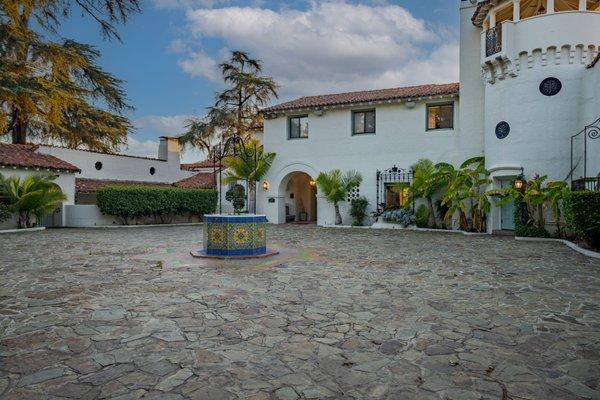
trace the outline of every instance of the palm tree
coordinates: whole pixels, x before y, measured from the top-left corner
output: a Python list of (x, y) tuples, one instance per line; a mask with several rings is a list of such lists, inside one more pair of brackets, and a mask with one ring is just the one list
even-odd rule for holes
[[(263, 147), (258, 140), (253, 139), (248, 142), (243, 149), (241, 144), (237, 145), (236, 156), (232, 156), (226, 157), (223, 161), (224, 165), (228, 168), (223, 182), (226, 184), (239, 181), (246, 181), (248, 188), (249, 194), (254, 194), (256, 191), (256, 183), (264, 177), (274, 161), (276, 154), (268, 152), (266, 154)], [(254, 200), (254, 208), (256, 205)]]
[(362, 181), (362, 177), (361, 174), (353, 170), (348, 171), (345, 175), (338, 169), (335, 169), (329, 172), (321, 172), (316, 179), (318, 186), (327, 200), (334, 205), (335, 213), (335, 225), (342, 225), (342, 220), (339, 208), (339, 202), (344, 200), (350, 190), (354, 187), (359, 186)]
[[(6, 178), (0, 173), (0, 196), (8, 205), (11, 211), (18, 213), (18, 224), (19, 228), (29, 228), (40, 222), (45, 215), (52, 213), (58, 203), (66, 199), (65, 195), (53, 182), (55, 177), (49, 174), (33, 175), (28, 176), (21, 180), (18, 176), (13, 176)], [(36, 220), (31, 220), (34, 215)]]
[(409, 202), (412, 202), (419, 198), (423, 198), (427, 200), (429, 210), (428, 223), (428, 227), (437, 228), (437, 222), (435, 216), (435, 211), (433, 201), (433, 196), (443, 187), (443, 181), (439, 178), (441, 177), (437, 168), (430, 159), (419, 159), (411, 168), (413, 171), (413, 180), (409, 190)]

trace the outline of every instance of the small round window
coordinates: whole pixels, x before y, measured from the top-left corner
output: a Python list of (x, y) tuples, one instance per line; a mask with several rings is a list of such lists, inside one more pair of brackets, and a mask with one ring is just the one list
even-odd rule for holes
[(562, 83), (558, 78), (550, 77), (543, 80), (540, 84), (539, 89), (542, 94), (546, 96), (553, 96), (557, 94), (561, 91), (562, 87)]
[(150, 174), (153, 175), (155, 174), (156, 170), (154, 167), (151, 167), (149, 170)]
[(100, 170), (101, 170), (103, 166), (102, 162), (98, 161), (95, 164), (95, 169), (99, 171)]
[(503, 139), (507, 137), (510, 132), (510, 125), (505, 121), (501, 121), (496, 125), (495, 132), (497, 138), (499, 139)]

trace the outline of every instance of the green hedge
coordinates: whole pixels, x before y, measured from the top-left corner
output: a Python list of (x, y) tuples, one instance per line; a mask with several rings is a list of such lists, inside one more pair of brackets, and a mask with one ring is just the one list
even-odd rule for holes
[(565, 212), (568, 228), (576, 234), (580, 239), (584, 240), (591, 246), (595, 248), (600, 248), (600, 192), (582, 191), (579, 191), (570, 193), (565, 202)]
[(103, 214), (112, 215), (120, 217), (124, 224), (129, 224), (132, 218), (147, 217), (153, 217), (158, 221), (165, 223), (169, 222), (174, 215), (180, 215), (189, 214), (201, 217), (206, 214), (213, 213), (216, 207), (218, 196), (216, 190), (204, 189), (189, 189), (169, 187), (121, 186), (106, 186), (97, 190), (97, 204)]

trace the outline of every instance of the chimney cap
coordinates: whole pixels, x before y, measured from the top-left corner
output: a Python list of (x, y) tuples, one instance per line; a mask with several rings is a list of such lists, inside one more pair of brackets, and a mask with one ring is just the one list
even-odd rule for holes
[(175, 136), (161, 136), (158, 138), (163, 139), (175, 139), (179, 140), (179, 137)]

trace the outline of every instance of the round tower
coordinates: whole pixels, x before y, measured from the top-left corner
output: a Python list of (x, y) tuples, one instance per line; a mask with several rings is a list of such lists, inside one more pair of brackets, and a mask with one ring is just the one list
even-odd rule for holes
[[(478, 2), (472, 19), (473, 24), (481, 29), (481, 64), (484, 83), (484, 145), (487, 167), (492, 173), (495, 187), (507, 186), (521, 172), (528, 178), (537, 174), (548, 175), (549, 180), (571, 180), (571, 137), (595, 119), (585, 111), (585, 85), (592, 82), (586, 71), (598, 55), (600, 43), (600, 0), (486, 0)], [(502, 210), (494, 210), (491, 229), (510, 229), (511, 210), (504, 210), (506, 223), (502, 224)]]

